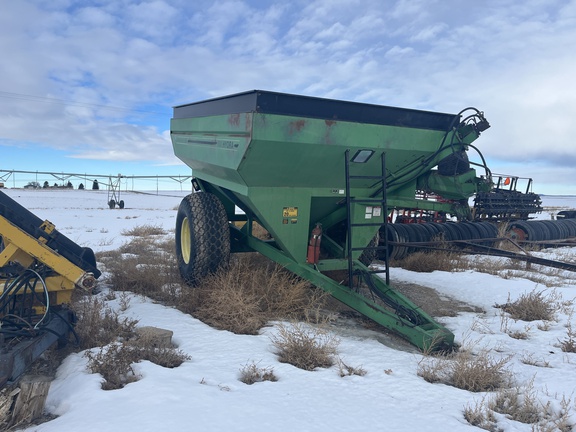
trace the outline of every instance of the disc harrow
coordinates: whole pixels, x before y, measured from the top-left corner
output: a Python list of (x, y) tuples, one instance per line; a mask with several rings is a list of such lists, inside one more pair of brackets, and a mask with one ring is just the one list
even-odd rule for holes
[[(497, 179), (495, 188), (490, 191), (481, 191), (477, 193), (474, 199), (473, 215), (476, 220), (504, 221), (526, 220), (530, 218), (532, 214), (542, 213), (542, 205), (541, 196), (531, 191), (532, 179), (523, 179), (518, 177), (510, 176), (494, 175)], [(525, 192), (517, 190), (519, 180), (527, 181), (527, 186)]]

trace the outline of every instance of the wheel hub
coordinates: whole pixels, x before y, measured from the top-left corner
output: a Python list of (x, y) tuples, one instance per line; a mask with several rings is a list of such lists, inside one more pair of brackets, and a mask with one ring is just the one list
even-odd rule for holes
[(182, 221), (181, 228), (181, 233), (180, 244), (182, 257), (185, 263), (187, 264), (190, 262), (191, 252), (190, 227), (188, 217), (184, 217)]

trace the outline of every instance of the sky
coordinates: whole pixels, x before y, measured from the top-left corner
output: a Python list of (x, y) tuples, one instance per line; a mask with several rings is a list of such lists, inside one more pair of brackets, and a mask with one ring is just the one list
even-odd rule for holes
[(134, 175), (189, 175), (191, 170), (174, 156), (168, 134), (172, 106), (257, 89), (451, 113), (473, 106), (484, 112), (491, 126), (476, 143), (493, 172), (534, 178), (534, 191), (543, 194), (576, 194), (576, 153), (570, 139), (576, 135), (576, 57), (572, 54), (576, 41), (576, 0), (312, 0), (274, 1), (252, 0), (173, 0), (9, 1), (3, 0), (0, 15), (0, 50), (3, 58), (0, 73), (0, 170), (47, 171)]

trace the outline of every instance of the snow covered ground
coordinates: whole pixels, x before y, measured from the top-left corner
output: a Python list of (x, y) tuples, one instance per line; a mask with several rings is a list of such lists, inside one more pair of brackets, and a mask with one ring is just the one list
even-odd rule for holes
[[(134, 366), (141, 379), (119, 390), (105, 391), (100, 388), (102, 377), (88, 372), (82, 353), (70, 355), (61, 366), (51, 387), (46, 409), (58, 417), (41, 425), (28, 427), (26, 431), (237, 431), (263, 432), (280, 431), (461, 431), (474, 430), (463, 417), (463, 409), (482, 400), (484, 393), (473, 393), (442, 384), (430, 384), (416, 374), (423, 356), (414, 350), (398, 350), (380, 342), (373, 331), (355, 332), (333, 328), (340, 339), (338, 354), (346, 364), (365, 369), (367, 375), (340, 377), (337, 366), (309, 372), (278, 362), (270, 338), (275, 331), (273, 324), (256, 336), (237, 335), (213, 329), (193, 317), (133, 295), (125, 315), (139, 320), (141, 326), (156, 326), (174, 331), (174, 343), (192, 358), (176, 369), (167, 369), (145, 361)], [(560, 410), (562, 399), (569, 402), (571, 423), (576, 425), (576, 354), (562, 352), (558, 342), (566, 337), (566, 324), (575, 318), (560, 309), (547, 330), (539, 330), (538, 323), (510, 322), (509, 328), (528, 332), (528, 340), (513, 339), (503, 331), (501, 313), (494, 305), (536, 290), (548, 293), (553, 290), (521, 277), (507, 279), (474, 271), (419, 273), (392, 268), (392, 280), (426, 285), (440, 293), (482, 308), (486, 313), (468, 312), (439, 320), (455, 334), (458, 344), (475, 344), (476, 349), (489, 349), (494, 356), (512, 356), (509, 366), (518, 385), (526, 386), (533, 380), (533, 388), (542, 404), (550, 403), (551, 410)], [(114, 249), (130, 239), (121, 233), (135, 226), (154, 225), (173, 231), (176, 209), (185, 193), (144, 194), (122, 193), (125, 209), (108, 209), (106, 191), (50, 190), (3, 190), (10, 196), (41, 218), (51, 220), (60, 231), (79, 244), (98, 251)], [(272, 368), (279, 381), (247, 385), (239, 381), (239, 370), (250, 361)], [(575, 274), (552, 276), (563, 281), (554, 291), (566, 301), (576, 298)], [(539, 217), (544, 218), (563, 208), (576, 208), (576, 197), (550, 197), (543, 198), (545, 206), (554, 208)], [(541, 430), (497, 415), (498, 427), (505, 431)], [(576, 257), (576, 248), (541, 253), (546, 256)], [(119, 308), (119, 299), (108, 303)]]

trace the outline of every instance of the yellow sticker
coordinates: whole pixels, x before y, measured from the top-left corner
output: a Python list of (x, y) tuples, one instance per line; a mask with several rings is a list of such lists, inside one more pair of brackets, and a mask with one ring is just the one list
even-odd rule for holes
[(294, 218), (298, 216), (298, 207), (284, 207), (283, 210), (283, 217), (286, 218)]

